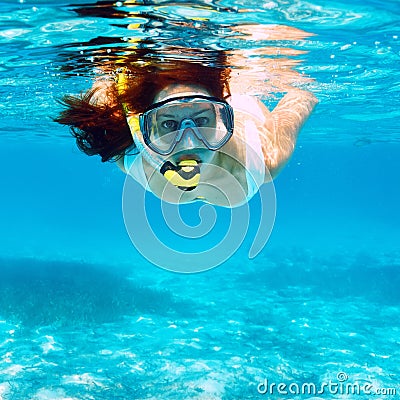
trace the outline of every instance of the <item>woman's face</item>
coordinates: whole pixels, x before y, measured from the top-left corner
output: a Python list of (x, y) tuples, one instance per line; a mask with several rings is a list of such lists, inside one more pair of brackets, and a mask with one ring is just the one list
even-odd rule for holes
[[(216, 116), (214, 107), (210, 104), (206, 102), (189, 102), (181, 104), (171, 104), (165, 106), (157, 112), (155, 124), (158, 138), (155, 139), (162, 141), (164, 137), (166, 138), (176, 135), (179, 131), (182, 135), (173, 152), (167, 159), (175, 163), (185, 159), (194, 159), (203, 163), (210, 163), (215, 155), (216, 152), (206, 148), (202, 141), (197, 137), (195, 131), (208, 132), (216, 128)], [(167, 87), (160, 92), (155, 98), (155, 102), (158, 102), (181, 96), (201, 95), (212, 96), (209, 92), (201, 87), (193, 85), (179, 85), (175, 84)]]

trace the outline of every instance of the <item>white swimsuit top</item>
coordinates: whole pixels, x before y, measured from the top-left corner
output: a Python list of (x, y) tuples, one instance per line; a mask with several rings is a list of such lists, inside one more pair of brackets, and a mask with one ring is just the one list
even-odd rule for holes
[[(245, 199), (240, 203), (235, 205), (235, 207), (239, 206), (249, 201), (258, 191), (260, 186), (264, 183), (265, 175), (265, 165), (263, 152), (259, 134), (259, 131), (254, 120), (250, 119), (244, 122), (246, 149), (246, 167), (245, 169), (247, 185), (247, 194)], [(150, 190), (147, 178), (144, 171), (142, 157), (140, 154), (126, 154), (124, 157), (124, 166), (126, 173), (132, 177), (147, 190)], [(246, 97), (247, 105), (249, 97), (247, 96), (239, 96), (239, 98)], [(251, 114), (254, 115), (254, 109), (253, 107)], [(233, 103), (231, 100), (231, 105), (235, 108)], [(241, 108), (243, 108), (243, 103), (241, 102)]]

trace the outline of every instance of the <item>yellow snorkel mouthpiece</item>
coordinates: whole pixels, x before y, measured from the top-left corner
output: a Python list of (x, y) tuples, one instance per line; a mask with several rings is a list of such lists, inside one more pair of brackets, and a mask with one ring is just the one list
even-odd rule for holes
[(172, 184), (180, 189), (185, 191), (189, 191), (194, 189), (198, 186), (200, 179), (200, 168), (198, 162), (195, 160), (183, 160), (178, 163), (177, 167), (169, 161), (165, 162), (160, 170), (161, 174)]

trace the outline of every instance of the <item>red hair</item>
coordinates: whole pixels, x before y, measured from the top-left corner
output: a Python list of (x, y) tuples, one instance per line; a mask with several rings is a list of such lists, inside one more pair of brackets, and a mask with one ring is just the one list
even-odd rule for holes
[(139, 113), (144, 112), (154, 101), (155, 96), (166, 87), (172, 84), (193, 84), (201, 86), (207, 89), (213, 97), (224, 98), (230, 95), (228, 82), (229, 76), (229, 70), (225, 68), (218, 68), (206, 66), (199, 64), (180, 61), (175, 61), (174, 63), (158, 64), (156, 66), (136, 67), (131, 65), (127, 67), (127, 76), (128, 82), (126, 91), (121, 96), (121, 100), (127, 104), (130, 110)]
[(174, 83), (199, 85), (208, 90), (213, 97), (224, 98), (230, 96), (229, 85), (229, 69), (225, 66), (226, 55), (221, 52), (213, 52), (211, 57), (212, 63), (203, 64), (187, 60), (167, 59), (154, 63), (154, 57), (144, 57), (140, 62), (127, 60), (118, 65), (125, 72), (127, 85), (122, 93), (118, 93), (116, 85), (108, 85), (106, 97), (110, 101), (106, 104), (95, 101), (96, 89), (92, 89), (80, 96), (65, 96), (60, 102), (66, 107), (54, 121), (70, 126), (71, 132), (76, 139), (78, 147), (88, 155), (100, 154), (102, 162), (124, 155), (126, 149), (133, 145), (133, 141), (122, 104), (126, 104), (131, 111), (138, 113), (145, 111), (153, 102), (156, 95), (167, 86)]

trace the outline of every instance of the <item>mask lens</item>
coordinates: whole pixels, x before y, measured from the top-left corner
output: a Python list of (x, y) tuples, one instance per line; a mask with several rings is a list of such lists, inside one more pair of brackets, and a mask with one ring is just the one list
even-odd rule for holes
[(230, 137), (233, 127), (233, 121), (227, 120), (227, 112), (229, 112), (228, 105), (221, 103), (214, 103), (213, 106), (215, 118), (215, 123), (213, 127), (205, 126), (200, 126), (199, 129), (204, 142), (207, 147), (214, 150), (220, 148)]
[(167, 152), (174, 147), (176, 134), (178, 129), (179, 122), (174, 114), (173, 115), (174, 110), (172, 106), (168, 104), (152, 110), (147, 114), (147, 133), (149, 142), (161, 152), (163, 153)]

